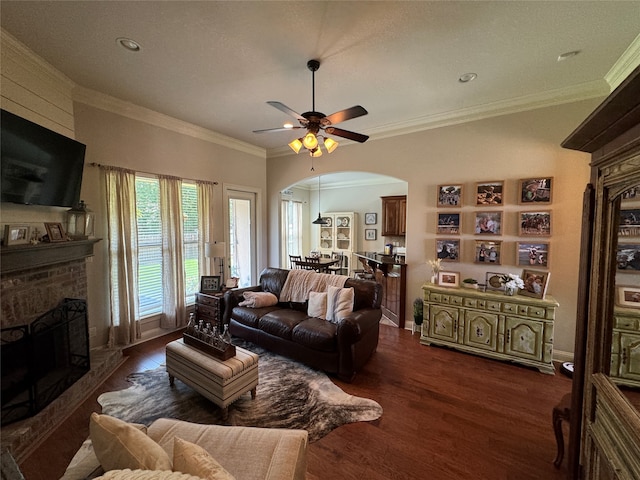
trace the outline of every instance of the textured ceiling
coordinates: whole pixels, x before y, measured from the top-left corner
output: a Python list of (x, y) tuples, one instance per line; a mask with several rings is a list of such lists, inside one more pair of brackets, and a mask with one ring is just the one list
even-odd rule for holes
[[(305, 63), (312, 58), (322, 61), (316, 76), (316, 110), (329, 114), (357, 104), (365, 107), (370, 114), (339, 124), (343, 128), (376, 137), (421, 128), (431, 123), (516, 104), (526, 105), (583, 92), (585, 96), (604, 95), (610, 90), (605, 77), (632, 45), (631, 61), (637, 63), (637, 37), (640, 31), (640, 1), (470, 2), (440, 1), (366, 2), (134, 1), (1, 1), (1, 27), (82, 87), (98, 91), (267, 149), (278, 149), (297, 135), (290, 132), (255, 135), (251, 130), (278, 127), (291, 118), (264, 102), (277, 99), (299, 113), (311, 110), (311, 74)], [(117, 37), (129, 37), (143, 45), (139, 53), (128, 52), (116, 43)], [(459, 83), (459, 75), (474, 71), (479, 77), (469, 84)], [(559, 54), (580, 49), (580, 55), (558, 63)]]

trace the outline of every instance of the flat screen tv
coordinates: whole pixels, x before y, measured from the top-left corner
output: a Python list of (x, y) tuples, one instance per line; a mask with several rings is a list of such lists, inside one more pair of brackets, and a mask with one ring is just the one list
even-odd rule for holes
[(0, 201), (23, 204), (69, 207), (76, 206), (79, 202), (86, 146), (81, 143), (1, 109), (0, 130), (1, 156), (0, 161)]

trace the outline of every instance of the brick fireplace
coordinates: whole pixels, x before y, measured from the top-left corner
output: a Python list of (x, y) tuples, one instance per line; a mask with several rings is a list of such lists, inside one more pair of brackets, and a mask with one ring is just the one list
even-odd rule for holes
[[(87, 287), (86, 257), (93, 255), (93, 246), (99, 239), (84, 240), (45, 244), (2, 247), (0, 269), (0, 307), (2, 312), (0, 326), (3, 330), (8, 328), (29, 325), (45, 313), (57, 307), (66, 299), (87, 299)], [(62, 391), (58, 398), (32, 417), (2, 427), (2, 449), (9, 449), (18, 462), (22, 460), (82, 402), (87, 394), (103, 381), (106, 376), (120, 364), (122, 357), (121, 350), (98, 349), (91, 352), (91, 370), (82, 376), (70, 387)]]

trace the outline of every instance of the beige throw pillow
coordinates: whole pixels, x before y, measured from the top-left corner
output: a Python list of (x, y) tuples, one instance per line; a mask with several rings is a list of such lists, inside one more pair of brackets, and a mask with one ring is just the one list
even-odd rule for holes
[(167, 453), (155, 442), (139, 429), (124, 421), (107, 415), (100, 415), (94, 412), (90, 419), (90, 435), (96, 456), (105, 471), (123, 469), (172, 470), (172, 463)]
[(203, 478), (209, 480), (235, 480), (235, 478), (220, 465), (206, 450), (199, 446), (184, 440), (176, 436), (174, 439), (173, 459), (174, 471), (178, 471)]
[(354, 288), (341, 288), (333, 286), (328, 287), (326, 319), (334, 323), (340, 321), (353, 312), (354, 294)]
[(307, 314), (311, 317), (326, 319), (327, 301), (327, 292), (315, 292), (311, 291), (313, 292), (309, 292), (309, 296), (308, 309)]

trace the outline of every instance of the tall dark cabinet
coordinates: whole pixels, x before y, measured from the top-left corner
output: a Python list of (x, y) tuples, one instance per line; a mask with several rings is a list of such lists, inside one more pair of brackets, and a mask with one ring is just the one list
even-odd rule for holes
[[(591, 153), (591, 177), (584, 196), (582, 247), (575, 352), (575, 369), (572, 392), (569, 456), (569, 478), (601, 480), (640, 479), (640, 390), (619, 377), (621, 361), (628, 362), (632, 369), (640, 363), (640, 341), (631, 336), (628, 342), (619, 343), (620, 318), (621, 286), (640, 287), (640, 267), (628, 266), (629, 252), (640, 246), (640, 235), (620, 242), (620, 220), (624, 210), (635, 210), (640, 203), (640, 66), (561, 144), (566, 148)], [(640, 316), (635, 318), (633, 300), (629, 322), (640, 324)]]

